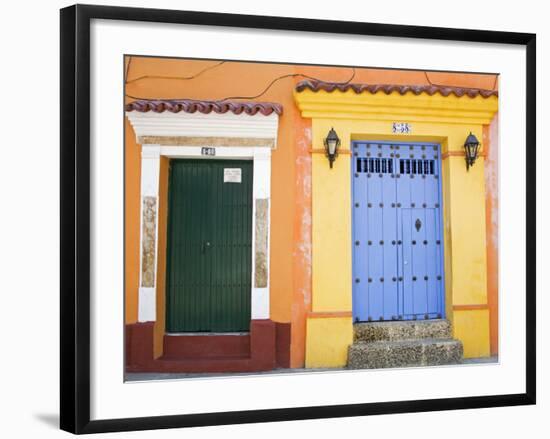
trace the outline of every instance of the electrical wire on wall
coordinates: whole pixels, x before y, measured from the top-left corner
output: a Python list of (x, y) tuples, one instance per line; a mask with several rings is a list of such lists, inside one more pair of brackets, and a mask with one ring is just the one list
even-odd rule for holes
[[(198, 77), (204, 73), (217, 67), (225, 63), (227, 61), (221, 61), (213, 65), (207, 67), (193, 75), (185, 77), (179, 76), (150, 75), (144, 75), (128, 80), (126, 75), (126, 79), (125, 83), (128, 84), (136, 82), (140, 80), (147, 79), (158, 79), (181, 80), (189, 80), (194, 79)], [(128, 65), (128, 70), (130, 64), (131, 56)]]
[[(355, 76), (356, 72), (353, 66), (350, 78), (343, 82), (328, 81), (300, 73), (288, 74), (280, 76), (272, 80), (263, 91), (255, 95), (249, 96), (231, 96), (216, 100), (211, 102), (223, 102), (229, 100), (251, 100), (259, 98), (265, 94), (278, 82), (284, 79), (299, 77), (334, 85), (345, 85), (351, 82)], [(128, 80), (128, 75), (130, 64), (132, 58), (130, 56), (127, 66), (125, 84), (129, 84), (144, 79), (157, 79), (180, 80), (189, 80), (194, 79), (206, 72), (220, 66), (227, 61), (222, 61), (207, 67), (193, 75), (189, 76), (175, 76), (153, 75), (144, 75)], [(133, 96), (125, 93), (125, 97), (138, 100), (150, 100), (148, 101), (162, 100), (162, 98), (148, 98)], [(170, 98), (174, 100), (182, 100), (188, 98)]]
[[(345, 85), (350, 83), (356, 75), (355, 67), (351, 67), (352, 71), (350, 78), (343, 82), (328, 81), (314, 77), (301, 73), (286, 74), (273, 79), (262, 91), (257, 94), (249, 96), (233, 96), (225, 97), (211, 102), (222, 102), (230, 100), (252, 100), (257, 99), (264, 95), (278, 82), (285, 79), (299, 77), (333, 85)], [(125, 75), (125, 85), (130, 84), (145, 79), (183, 80), (192, 80), (211, 70), (223, 65), (227, 61), (220, 61), (203, 69), (192, 75), (188, 76), (145, 75), (140, 76), (129, 80), (128, 75), (130, 68), (132, 57), (129, 57)], [(126, 97), (133, 99), (151, 101), (162, 100), (162, 98), (149, 98), (141, 97), (125, 94)], [(424, 71), (425, 78), (429, 85), (443, 87), (446, 85), (433, 83), (430, 79), (427, 71)], [(497, 87), (498, 75), (495, 75), (492, 91)], [(170, 98), (174, 100), (182, 100), (188, 98)]]
[[(429, 85), (433, 86), (444, 87), (448, 87), (448, 85), (437, 84), (432, 82), (429, 77), (427, 71), (424, 71), (424, 74), (426, 79), (429, 84)], [(493, 85), (491, 89), (493, 91), (497, 90), (496, 89), (498, 78), (499, 75), (495, 73)]]

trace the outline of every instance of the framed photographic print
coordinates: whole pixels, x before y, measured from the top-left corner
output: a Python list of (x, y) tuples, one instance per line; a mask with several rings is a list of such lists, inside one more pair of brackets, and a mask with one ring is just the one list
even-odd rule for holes
[(61, 428), (74, 433), (84, 433), (535, 404), (535, 34), (179, 11), (77, 5), (61, 10)]

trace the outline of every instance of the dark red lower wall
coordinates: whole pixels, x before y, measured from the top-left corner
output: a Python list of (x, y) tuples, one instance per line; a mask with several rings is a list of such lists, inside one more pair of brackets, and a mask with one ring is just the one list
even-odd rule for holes
[(182, 358), (202, 358), (237, 357), (246, 357), (250, 356), (250, 334), (244, 335), (192, 335), (187, 336), (175, 335), (164, 335), (163, 357), (175, 359)]
[(247, 372), (272, 370), (276, 368), (288, 368), (290, 364), (290, 324), (278, 323), (267, 320), (252, 320), (250, 324), (250, 331), (248, 335), (165, 336), (164, 345), (164, 355), (154, 360), (153, 353), (153, 334), (154, 322), (126, 325), (125, 341), (126, 345), (126, 372), (164, 372), (168, 373), (203, 372)]
[(125, 330), (125, 359), (127, 368), (138, 367), (141, 365), (149, 364), (153, 358), (153, 346), (154, 340), (153, 336), (154, 326), (154, 322), (148, 322), (146, 323), (139, 323), (126, 325)]
[(276, 366), (279, 368), (290, 368), (290, 353), (291, 331), (291, 323), (279, 323), (275, 323), (276, 327)]

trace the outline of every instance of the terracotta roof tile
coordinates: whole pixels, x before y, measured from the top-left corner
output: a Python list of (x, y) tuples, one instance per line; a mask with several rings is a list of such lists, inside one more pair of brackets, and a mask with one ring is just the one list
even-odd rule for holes
[(130, 103), (126, 104), (125, 108), (127, 112), (136, 111), (145, 113), (151, 111), (158, 113), (168, 111), (174, 113), (182, 112), (193, 113), (197, 112), (207, 114), (212, 112), (220, 114), (231, 112), (238, 115), (244, 113), (250, 115), (255, 115), (258, 113), (268, 116), (274, 112), (280, 116), (283, 111), (283, 106), (277, 103), (263, 102), (229, 101), (206, 101), (198, 100), (185, 99), (181, 100), (137, 100)]
[(395, 91), (403, 95), (410, 91), (416, 95), (425, 93), (431, 96), (437, 93), (443, 96), (447, 96), (453, 94), (458, 97), (466, 95), (473, 98), (479, 95), (485, 98), (492, 96), (498, 96), (498, 91), (460, 87), (433, 85), (408, 85), (386, 84), (363, 84), (355, 83), (339, 84), (310, 80), (306, 80), (297, 84), (296, 91), (301, 92), (307, 89), (311, 90), (315, 92), (322, 90), (327, 92), (331, 92), (337, 90), (344, 92), (351, 89), (357, 94), (368, 92), (372, 94), (383, 92), (389, 94)]

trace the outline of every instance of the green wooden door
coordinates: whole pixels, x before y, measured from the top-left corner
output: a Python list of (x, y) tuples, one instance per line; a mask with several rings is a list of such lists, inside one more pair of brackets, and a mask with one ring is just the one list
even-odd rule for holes
[(252, 188), (253, 170), (252, 161), (238, 160), (185, 160), (171, 160), (169, 183), (169, 206), (168, 215), (166, 328), (167, 332), (225, 332), (248, 331), (250, 319), (252, 229)]

